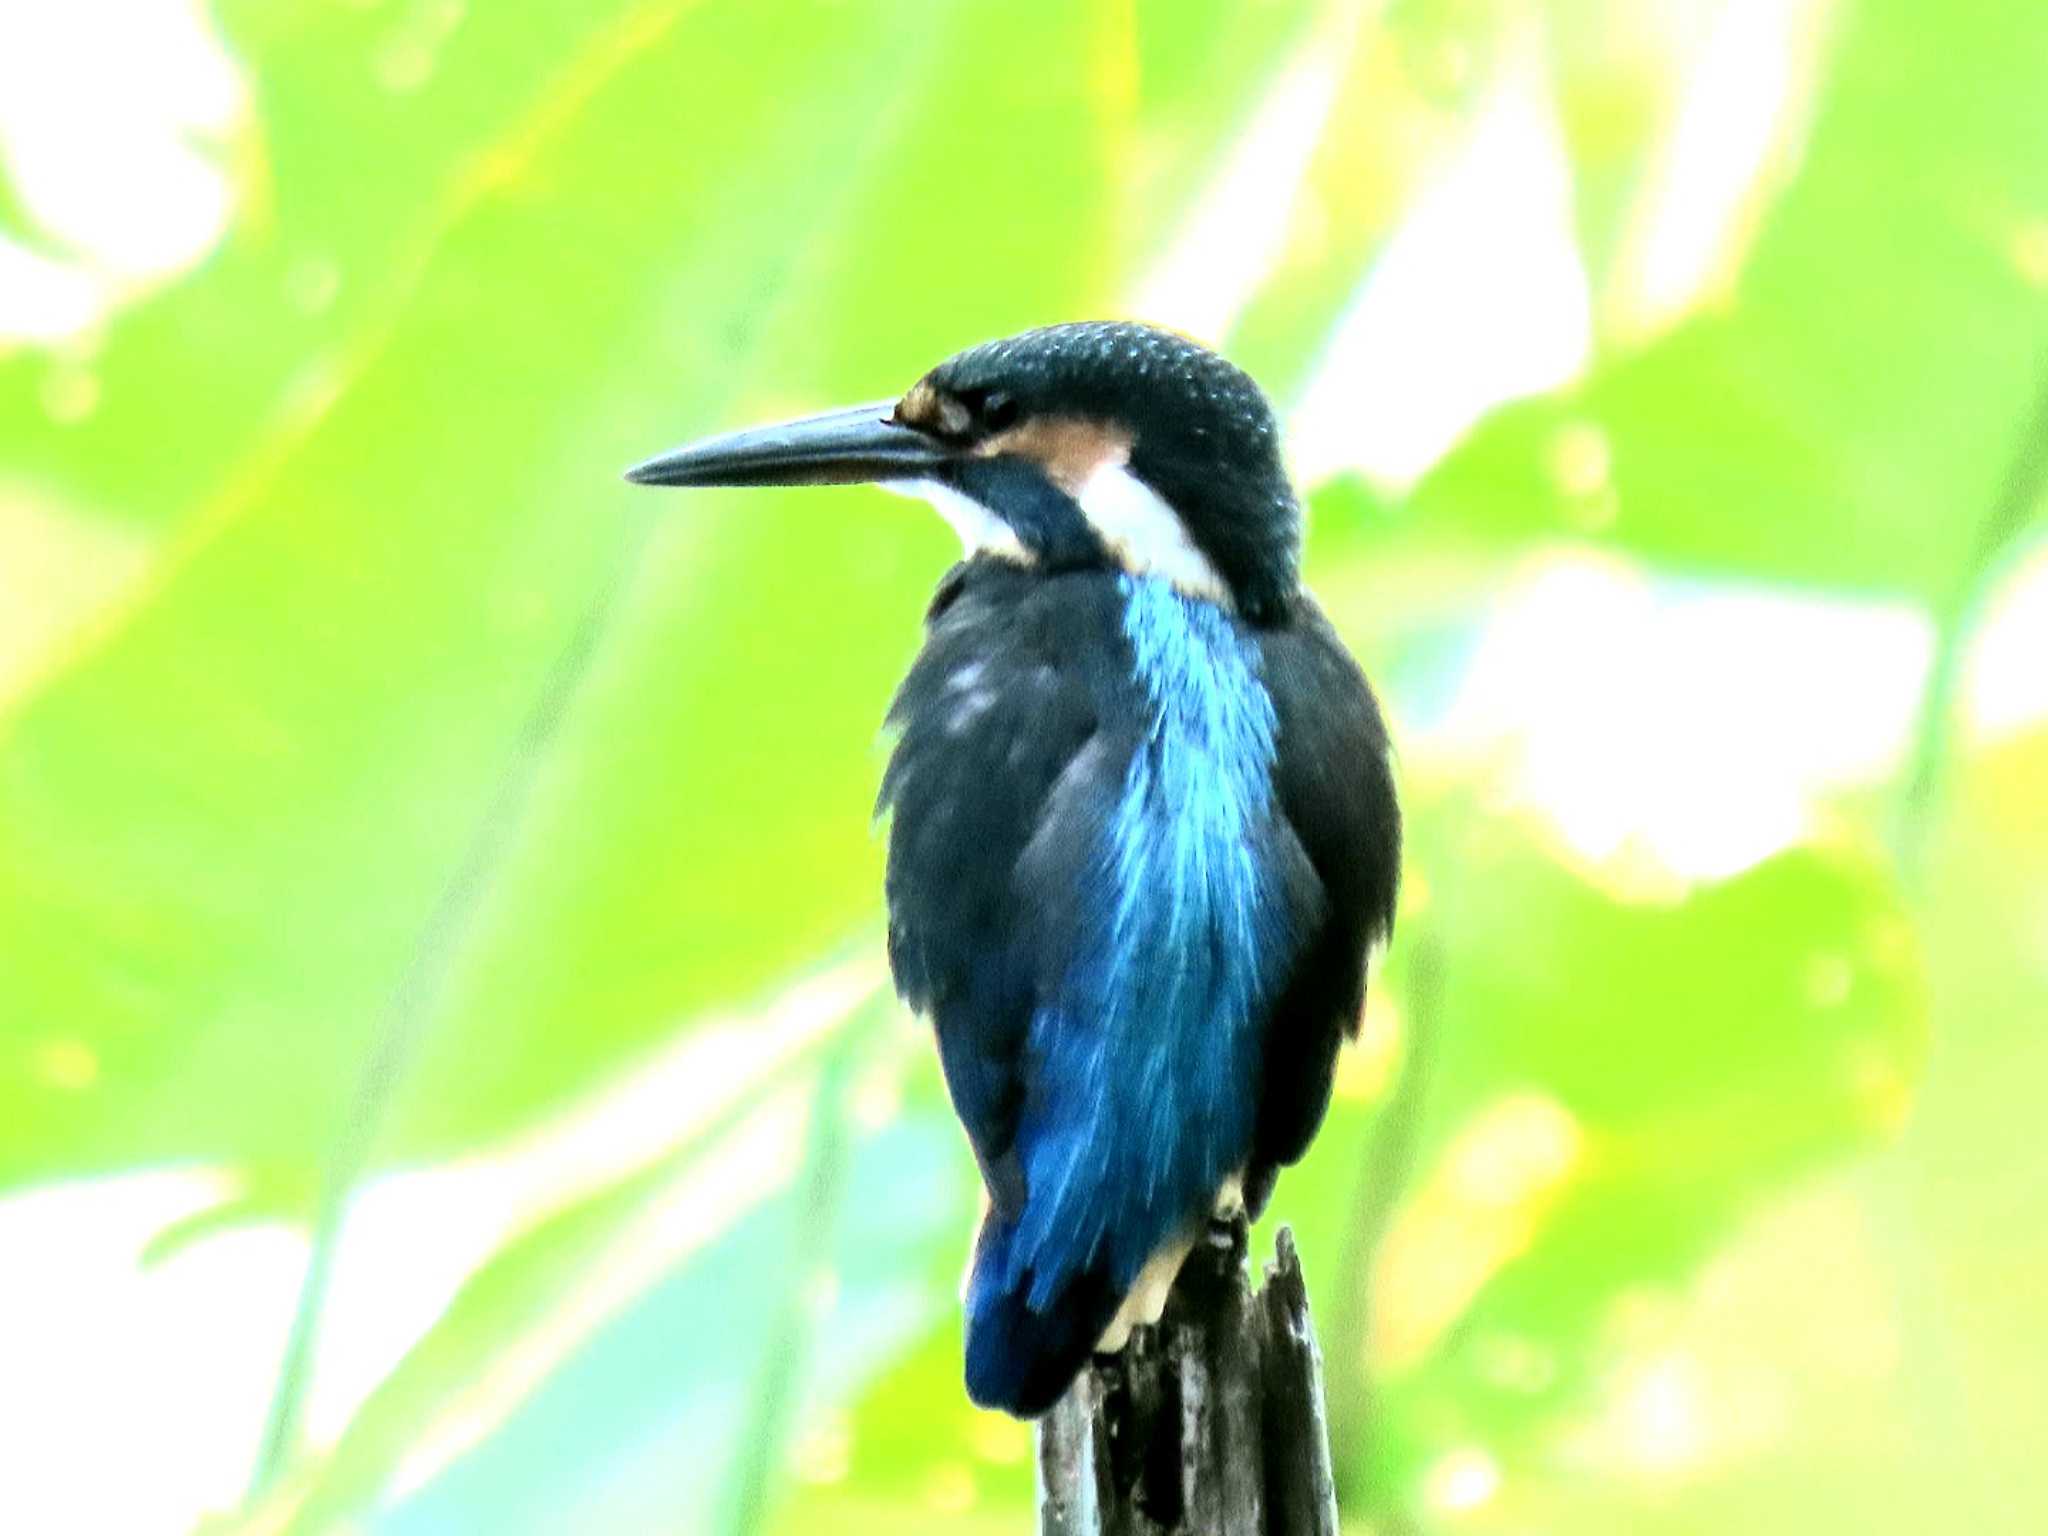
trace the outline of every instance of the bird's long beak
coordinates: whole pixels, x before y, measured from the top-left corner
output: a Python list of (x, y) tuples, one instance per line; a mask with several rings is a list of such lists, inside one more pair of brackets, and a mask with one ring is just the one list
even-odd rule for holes
[(652, 458), (625, 471), (625, 479), (640, 484), (688, 487), (730, 486), (749, 487), (847, 483), (917, 478), (951, 455), (939, 440), (890, 419), (895, 401), (885, 400), (766, 426), (745, 429), (700, 440)]

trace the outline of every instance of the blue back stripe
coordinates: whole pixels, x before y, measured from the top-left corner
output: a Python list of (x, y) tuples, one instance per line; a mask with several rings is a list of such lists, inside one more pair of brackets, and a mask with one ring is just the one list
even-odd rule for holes
[(1253, 641), (1230, 614), (1152, 577), (1122, 577), (1126, 636), (1152, 715), (1102, 835), (1095, 876), (1081, 898), (1092, 905), (1091, 926), (1062, 991), (1033, 1017), (1030, 1042), (1040, 1089), (1018, 1137), (1030, 1194), (1011, 1253), (1005, 1290), (1031, 1270), (1030, 1303), (1049, 1306), (1068, 1277), (1104, 1257), (1116, 1283), (1128, 1285), (1158, 1243), (1200, 1212), (1250, 1148), (1261, 1022), (1290, 934), (1270, 849), (1276, 723)]

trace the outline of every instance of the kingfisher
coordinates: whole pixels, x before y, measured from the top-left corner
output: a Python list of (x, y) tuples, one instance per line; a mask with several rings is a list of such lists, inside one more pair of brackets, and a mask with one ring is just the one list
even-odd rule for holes
[(1327, 1110), (1340, 1041), (1359, 1030), (1370, 951), (1391, 936), (1402, 834), (1386, 729), (1369, 682), (1301, 581), (1302, 507), (1284, 467), (1274, 411), (1246, 373), (1190, 338), (1137, 322), (1055, 324), (970, 348), (933, 367), (901, 397), (703, 439), (634, 466), (626, 478), (658, 487), (752, 487), (870, 482), (929, 501), (962, 538), (963, 557), (937, 582), (920, 649), (886, 714), (894, 739), (876, 810), (887, 817), (888, 954), (897, 991), (933, 1028), (948, 1095), (970, 1141), (987, 1197), (964, 1283), (966, 1391), (977, 1404), (1032, 1418), (1052, 1407), (1093, 1354), (1119, 1351), (1134, 1326), (1156, 1322), (1181, 1263), (1216, 1217), (1260, 1215), (1281, 1169), (1301, 1159)]

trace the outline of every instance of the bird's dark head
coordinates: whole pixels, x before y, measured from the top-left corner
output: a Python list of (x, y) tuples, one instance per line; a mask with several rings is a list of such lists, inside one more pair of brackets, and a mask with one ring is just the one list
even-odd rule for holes
[(971, 348), (940, 363), (898, 399), (706, 440), (638, 465), (627, 478), (662, 485), (754, 485), (874, 481), (931, 500), (960, 533), (970, 555), (984, 553), (1050, 571), (1097, 565), (1157, 575), (1188, 591), (1232, 606), (1255, 622), (1279, 617), (1297, 587), (1301, 514), (1281, 459), (1274, 413), (1252, 380), (1222, 357), (1176, 334), (1135, 323), (1089, 322), (1047, 327)]

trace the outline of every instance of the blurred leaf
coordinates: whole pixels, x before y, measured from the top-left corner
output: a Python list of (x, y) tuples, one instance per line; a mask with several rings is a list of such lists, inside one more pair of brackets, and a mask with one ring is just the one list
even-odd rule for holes
[[(1911, 927), (1884, 877), (1857, 857), (1791, 852), (1670, 906), (1621, 903), (1506, 836), (1508, 824), (1438, 806), (1419, 817), (1419, 855), (1433, 875), (1427, 922), (1443, 947), (1443, 990), (1425, 1111), (1430, 1128), (1418, 1173), (1371, 1274), (1372, 1335), (1332, 1346), (1365, 1350), (1369, 1370), (1383, 1381), (1372, 1469), (1362, 1483), (1382, 1511), (1413, 1497), (1421, 1457), (1473, 1437), (1510, 1458), (1591, 1386), (1592, 1345), (1617, 1298), (1638, 1287), (1681, 1283), (1763, 1193), (1832, 1159), (1895, 1135), (1910, 1103), (1924, 1050), (1925, 996)], [(1499, 1365), (1505, 1355), (1541, 1359), (1540, 1385)]]
[(1750, 1147), (1758, 1157), (1895, 1122), (1923, 1045), (1924, 1003), (1911, 927), (1885, 875), (1859, 856), (1815, 850), (1783, 854), (1732, 880), (1705, 886), (1672, 905), (1618, 899), (1513, 839), (1506, 824), (1480, 813), (1460, 836), (1462, 861), (1433, 888), (1433, 927), (1444, 934), (1446, 1081), (1437, 1109), (1451, 1115), (1518, 1085), (1541, 1086), (1589, 1124), (1614, 1131), (1643, 1126), (1665, 1136), (1696, 1114), (1734, 1111), (1779, 1142)]
[(489, 194), (504, 156), (537, 138), (675, 6), (618, 0), (592, 5), (549, 0), (517, 7), (345, 6), (227, 0), (220, 21), (254, 96), (254, 141), (229, 147), (239, 212), (221, 247), (201, 269), (116, 319), (81, 361), (97, 381), (97, 409), (75, 427), (53, 424), (38, 398), (49, 363), (31, 351), (0, 359), (0, 457), (19, 475), (55, 483), (102, 515), (158, 526), (210, 508), (219, 516), (258, 488), (278, 459), (317, 420), (336, 388), (374, 359), (394, 319), (420, 287), (439, 242)]
[(2036, 1530), (2048, 1513), (2037, 1457), (2048, 1423), (2032, 1341), (2040, 1332), (2036, 1279), (2048, 1270), (2048, 1232), (2038, 1218), (2042, 1191), (2048, 1187), (2048, 1147), (2037, 1133), (2040, 1088), (2048, 1074), (2048, 807), (2048, 728), (2035, 728), (1969, 754), (1957, 766), (1933, 844), (1924, 903), (1936, 1029), (1926, 1088), (1896, 1155), (1886, 1161), (1876, 1205), (1903, 1297), (1901, 1347), (1910, 1443), (1904, 1454), (1921, 1480), (1948, 1493), (1947, 1506), (1981, 1530)]
[(1633, 218), (1641, 210), (1645, 183), (1672, 123), (1687, 64), (1697, 62), (1698, 34), (1716, 23), (1727, 25), (1728, 9), (1703, 0), (1651, 8), (1619, 0), (1554, 0), (1546, 9), (1545, 47), (1562, 133), (1570, 155), (1580, 249), (1595, 291), (1604, 289)]
[[(745, 1214), (727, 1235), (653, 1281), (644, 1296), (601, 1326), (519, 1403), (489, 1438), (418, 1487), (402, 1487), (374, 1528), (394, 1532), (487, 1529), (502, 1531), (709, 1529), (717, 1510), (714, 1494), (724, 1471), (747, 1452), (748, 1405), (755, 1384), (772, 1368), (784, 1277), (812, 1222), (830, 1218), (786, 1194)], [(956, 1245), (961, 1192), (942, 1153), (953, 1137), (942, 1117), (902, 1121), (860, 1145), (845, 1176), (852, 1190), (890, 1189), (893, 1198), (833, 1224), (831, 1243), (836, 1300), (816, 1328), (815, 1398), (821, 1405), (843, 1396), (923, 1330), (945, 1293), (910, 1279), (928, 1267), (921, 1257), (935, 1244)], [(480, 1360), (518, 1356), (520, 1335), (498, 1336)], [(687, 1392), (650, 1361), (689, 1370)], [(570, 1289), (559, 1302), (572, 1315), (580, 1303)], [(447, 1406), (461, 1412), (459, 1393)]]
[[(1561, 1529), (1651, 1533), (1842, 1527), (1901, 1536), (1943, 1523), (2015, 1535), (2039, 1528), (2044, 1511), (2036, 1454), (2047, 1425), (2030, 1341), (2037, 1329), (2033, 1279), (2048, 1261), (2036, 1212), (2048, 1162), (2032, 1129), (2038, 1086), (2048, 1068), (2048, 964), (2038, 935), (2048, 907), (2048, 734), (2039, 730), (1975, 752), (1961, 764), (1924, 900), (1934, 1047), (1910, 1117), (1894, 1147), (1818, 1178), (1765, 1184), (1705, 1261), (1621, 1293), (1580, 1357), (1591, 1369), (1575, 1410), (1530, 1414), (1560, 1397), (1560, 1355), (1538, 1331), (1515, 1332), (1505, 1284), (1455, 1346), (1468, 1382), (1411, 1405), (1407, 1437), (1418, 1465), (1459, 1444), (1483, 1444), (1498, 1458), (1499, 1492), (1466, 1518), (1474, 1531)], [(1580, 1262), (1598, 1274), (1609, 1244), (1630, 1234), (1579, 1227)], [(1567, 1233), (1545, 1237), (1558, 1293), (1571, 1283)], [(1694, 1205), (1692, 1189), (1670, 1189), (1665, 1198), (1678, 1211)]]
[[(860, 1401), (844, 1425), (845, 1464), (827, 1486), (797, 1490), (772, 1528), (795, 1533), (818, 1528), (826, 1513), (854, 1500), (894, 1512), (905, 1529), (950, 1530), (950, 1520), (970, 1521), (975, 1512), (1007, 1511), (1012, 1529), (1032, 1508), (1034, 1439), (1030, 1426), (972, 1407), (961, 1388), (962, 1332), (949, 1294), (946, 1325), (929, 1330)], [(962, 1248), (951, 1254), (956, 1279)]]
[[(941, 1105), (926, 1097), (882, 1129), (840, 1141), (863, 1097), (894, 1090), (902, 1043), (878, 1052), (874, 1021), (888, 1009), (872, 998), (850, 1026), (823, 1035), (675, 1150), (552, 1213), (480, 1265), (442, 1316), (356, 1414), (333, 1449), (297, 1466), (278, 1494), (226, 1529), (326, 1531), (374, 1518), (377, 1529), (446, 1528), (555, 1528), (549, 1507), (612, 1508), (618, 1518), (578, 1529), (635, 1529), (688, 1514), (692, 1529), (717, 1529), (718, 1489), (740, 1466), (782, 1473), (785, 1453), (761, 1442), (761, 1420), (747, 1405), (779, 1371), (821, 1406), (841, 1399), (926, 1326), (947, 1292), (929, 1281), (935, 1244), (952, 1251), (965, 1218), (967, 1166), (947, 1155), (955, 1139)], [(844, 1209), (844, 1197), (882, 1187), (893, 1193), (885, 1208)], [(653, 1453), (643, 1436), (665, 1424), (679, 1437)], [(531, 1483), (550, 1490), (545, 1496), (505, 1491)]]
[(1135, 120), (1128, 151), (1122, 218), (1131, 265), (1142, 268), (1157, 258), (1180, 218), (1228, 157), (1260, 103), (1260, 93), (1284, 88), (1279, 71), (1320, 14), (1343, 8), (1308, 0), (1263, 0), (1250, 6), (1233, 0), (1134, 0), (1128, 63), (1132, 71)]
[[(865, 491), (662, 500), (615, 484), (621, 463), (739, 418), (888, 393), (957, 344), (1117, 305), (1300, 62), (1330, 66), (1337, 96), (1233, 353), (1284, 397), (1307, 380), (1375, 258), (1509, 69), (1541, 68), (1572, 155), (1579, 239), (1596, 285), (1617, 286), (1700, 38), (1756, 8), (1444, 0), (931, 7), (661, 0), (508, 8), (226, 2), (222, 19), (257, 98), (234, 228), (206, 264), (62, 355), (0, 357), (0, 532), (14, 534), (0, 661), (0, 1183), (173, 1158), (235, 1161), (243, 1197), (165, 1233), (156, 1251), (302, 1204), (394, 991), (431, 1022), (382, 1145), (392, 1159), (496, 1158), (529, 1122), (600, 1083), (661, 1082), (659, 1046), (716, 1001), (767, 989), (870, 924), (878, 878), (870, 741), (948, 537)], [(1300, 1232), (1333, 1375), (1375, 1437), (1338, 1446), (1384, 1526), (1673, 1531), (1840, 1525), (2032, 1530), (2040, 1158), (2030, 1135), (2047, 975), (2043, 745), (2030, 736), (1969, 757), (1933, 843), (1923, 917), (1937, 1034), (1927, 1078), (1921, 946), (1854, 804), (1817, 844), (1666, 904), (1616, 889), (1422, 761), (1406, 766), (1419, 877), (1327, 1127), (1272, 1209)], [(1476, 622), (1533, 539), (1600, 536), (1653, 561), (1954, 600), (2048, 347), (2048, 142), (2036, 101), (2044, 23), (1992, 0), (1940, 11), (1876, 0), (1845, 12), (1811, 137), (1729, 290), (1643, 351), (1623, 327), (1582, 388), (1499, 412), (1404, 503), (1341, 479), (1315, 497), (1314, 580), (1399, 713), (1423, 713), (1459, 672)], [(861, 1032), (824, 1025), (772, 1081), (723, 1094), (724, 1116), (598, 1188), (550, 1185), (332, 1445), (226, 1530), (702, 1530), (727, 1510), (786, 1529), (1023, 1529), (1032, 1483), (1024, 1432), (964, 1403), (955, 1286), (973, 1179), (922, 1038), (911, 1079), (871, 1093)], [(1668, 1354), (1707, 1371), (1748, 1434), (1658, 1461), (1629, 1436), (1670, 1430), (1630, 1374)], [(590, 612), (605, 636), (586, 681), (538, 704), (544, 679)], [(1473, 1451), (1501, 1480), (1482, 1508), (1450, 1512), (1432, 1478)], [(1422, 1112), (1396, 1165), (1380, 1113), (1390, 1081)], [(1784, 1423), (1727, 1386), (1739, 1367), (1783, 1388)], [(45, 410), (56, 384), (97, 405), (70, 427)], [(522, 722), (559, 705), (560, 737), (522, 748)], [(452, 983), (423, 1004), (407, 990), (424, 957)], [(491, 826), (502, 785), (532, 781), (531, 803)], [(38, 680), (88, 612), (105, 623)]]
[[(870, 830), (880, 714), (918, 639), (918, 616), (951, 555), (943, 526), (866, 489), (698, 499), (655, 509), (690, 524), (658, 544), (618, 639), (618, 671), (600, 682), (570, 784), (536, 816), (535, 855), (509, 872), (499, 921), (416, 1083), (417, 1134), (437, 1146), (558, 1091), (564, 1065), (561, 1021), (586, 1015), (592, 977), (603, 978), (612, 1051), (649, 1040), (679, 1011), (754, 987), (821, 952), (877, 903), (880, 847)], [(1017, 73), (962, 11), (936, 29), (921, 92), (896, 91), (858, 189), (843, 189), (845, 219), (807, 231), (793, 277), (747, 342), (748, 373), (775, 381), (773, 394), (746, 392), (749, 417), (889, 392), (962, 343), (1089, 306), (1112, 269), (1107, 161), (1121, 127), (1116, 104)], [(1032, 13), (1035, 46), (1066, 58), (1108, 45), (1110, 16), (1102, 9), (1067, 3)], [(718, 373), (680, 317), (660, 346), (687, 375)], [(666, 413), (641, 449), (718, 424), (708, 413)], [(951, 199), (948, 229), (935, 239), (918, 212), (943, 187)], [(983, 263), (1016, 276), (998, 288), (987, 282)]]
[(1384, 25), (1376, 24), (1360, 9), (1336, 12), (1347, 24), (1333, 27), (1330, 47), (1340, 50), (1341, 69), (1331, 113), (1297, 195), (1280, 259), (1228, 339), (1230, 354), (1283, 402), (1298, 392), (1362, 279), (1369, 262), (1416, 191), (1454, 148), (1481, 93), (1471, 82), (1488, 78), (1498, 42), (1499, 7), (1484, 3), (1468, 7), (1400, 6)]
[[(377, 1013), (499, 774), (545, 664), (602, 586), (619, 516), (682, 513), (616, 484), (617, 466), (730, 410), (738, 357), (782, 358), (788, 388), (899, 385), (949, 343), (1081, 305), (1105, 268), (1104, 131), (1090, 105), (1002, 68), (965, 10), (939, 24), (824, 7), (800, 38), (755, 6), (708, 4), (598, 39), (565, 69), (549, 114), (492, 158), (490, 176), (436, 250), (392, 336), (256, 496), (163, 580), (104, 647), (7, 720), (0, 755), (0, 917), (17, 940), (0, 966), (0, 1007), (29, 1042), (56, 1042), (95, 1061), (90, 1091), (62, 1091), (30, 1073), (0, 1078), (0, 1174), (193, 1155), (308, 1164)], [(814, 503), (800, 512), (756, 507), (744, 524), (690, 508), (692, 538), (662, 544), (538, 788), (536, 809), (457, 974), (456, 1021), (436, 1036), (400, 1149), (483, 1135), (584, 1083), (703, 1001), (754, 986), (827, 943), (873, 903), (874, 860), (863, 826), (872, 773), (863, 749), (942, 556), (922, 524), (869, 522)], [(956, 186), (954, 235), (1029, 276), (997, 293), (905, 212), (941, 185)], [(1092, 7), (1034, 11), (1038, 46), (1082, 56), (1100, 33)], [(772, 100), (719, 60), (773, 55), (785, 89)], [(994, 114), (986, 137), (938, 131), (970, 102)], [(999, 173), (1004, 155), (1033, 164), (1043, 181)]]
[(2048, 120), (2033, 107), (2033, 61), (2048, 49), (2048, 13), (1973, 0), (1943, 11), (1941, 48), (1928, 48), (1923, 10), (1899, 3), (1874, 3), (1854, 13), (1799, 176), (1774, 210), (1727, 310), (1698, 317), (1643, 352), (1613, 360), (1570, 396), (1512, 406), (1484, 426), (1417, 489), (1408, 514), (1423, 525), (1502, 537), (1595, 532), (1652, 557), (1735, 573), (1946, 597), (1955, 585), (2023, 427), (2048, 343), (2048, 296), (2028, 280), (2019, 249), (2048, 206)]

